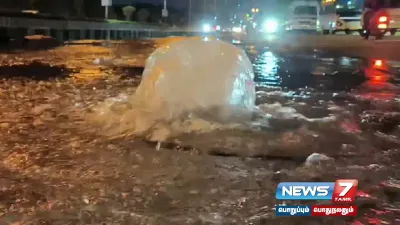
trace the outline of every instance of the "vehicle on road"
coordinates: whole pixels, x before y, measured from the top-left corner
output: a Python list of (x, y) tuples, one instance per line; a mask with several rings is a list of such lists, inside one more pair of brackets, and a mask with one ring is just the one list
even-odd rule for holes
[(320, 30), (321, 28), (323, 34), (329, 34), (334, 33), (336, 28), (337, 14), (337, 7), (336, 9), (337, 4), (336, 0), (322, 0), (321, 3), (320, 22)]
[(362, 12), (358, 10), (338, 10), (337, 13), (335, 30), (334, 28), (333, 33), (340, 32), (345, 32), (346, 34), (350, 34), (353, 32), (362, 32), (361, 21)]
[(323, 34), (334, 34), (338, 32), (345, 32), (346, 34), (350, 34), (355, 31), (360, 32), (362, 31), (361, 23), (361, 19), (362, 11), (354, 9), (345, 9), (338, 7), (338, 0), (321, 0), (320, 26), (321, 30), (322, 30)]
[(308, 0), (310, 1), (304, 0), (294, 0), (289, 7), (289, 12), (288, 19), (286, 23), (286, 30), (291, 31), (307, 31), (316, 32), (319, 25), (320, 4), (318, 1)]
[(363, 31), (360, 35), (366, 39), (373, 35), (377, 39), (381, 39), (386, 33), (390, 32), (391, 35), (395, 35), (398, 29), (400, 29), (400, 0), (365, 0), (363, 12), (361, 19), (361, 24)]

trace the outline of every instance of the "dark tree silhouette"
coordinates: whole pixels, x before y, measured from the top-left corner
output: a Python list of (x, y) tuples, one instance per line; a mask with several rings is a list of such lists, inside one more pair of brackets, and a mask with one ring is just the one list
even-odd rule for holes
[(84, 4), (84, 0), (73, 0), (73, 4), (75, 13), (75, 16), (81, 17), (85, 17)]
[(150, 13), (148, 9), (144, 8), (143, 8), (139, 10), (137, 14), (138, 20), (141, 22), (148, 22), (150, 15)]
[[(18, 11), (30, 9), (33, 10), (37, 10), (41, 13), (67, 17), (96, 18), (100, 19), (104, 18), (105, 8), (101, 6), (101, 0), (0, 0), (0, 8), (10, 9), (14, 9)], [(157, 5), (142, 3), (136, 3), (134, 6), (136, 10), (131, 18), (138, 21), (154, 22), (156, 23), (161, 20), (161, 13), (162, 5)], [(109, 8), (109, 18), (114, 19), (125, 20), (126, 18), (122, 9), (127, 5), (116, 5)], [(169, 7), (169, 18), (166, 20), (175, 24), (178, 23), (185, 14), (185, 12), (181, 12)]]

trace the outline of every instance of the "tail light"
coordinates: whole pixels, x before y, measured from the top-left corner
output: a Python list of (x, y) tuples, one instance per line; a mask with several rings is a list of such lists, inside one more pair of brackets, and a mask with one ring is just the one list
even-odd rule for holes
[(377, 24), (378, 29), (386, 29), (388, 28), (389, 20), (388, 16), (384, 15), (382, 17), (381, 15), (378, 19), (378, 24)]
[(213, 30), (216, 31), (218, 31), (222, 28), (218, 25), (214, 25), (216, 26), (213, 26)]
[(382, 67), (383, 63), (382, 60), (375, 60), (374, 65), (376, 67)]
[(387, 27), (387, 25), (385, 24), (379, 24), (378, 27), (380, 29), (386, 29)]
[(388, 17), (386, 16), (382, 16), (378, 18), (380, 19), (378, 21), (381, 23), (386, 23), (388, 21)]

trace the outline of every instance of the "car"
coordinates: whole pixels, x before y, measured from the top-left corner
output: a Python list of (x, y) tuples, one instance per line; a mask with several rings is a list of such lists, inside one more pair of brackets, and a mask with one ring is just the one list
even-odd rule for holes
[(359, 34), (364, 38), (368, 40), (370, 36), (374, 36), (377, 39), (381, 39), (388, 31), (391, 35), (395, 35), (398, 29), (400, 29), (400, 2), (397, 0), (366, 0), (365, 3), (363, 13), (361, 19), (361, 24), (363, 32)]
[(313, 1), (295, 0), (290, 4), (289, 9), (289, 16), (288, 20), (286, 24), (286, 31), (300, 31), (317, 32), (317, 27), (319, 26), (319, 22), (320, 3), (317, 1)]
[(340, 32), (345, 32), (346, 34), (350, 34), (353, 32), (362, 32), (361, 21), (362, 12), (357, 10), (345, 10), (343, 11), (338, 11), (337, 14), (336, 21), (336, 25), (333, 31), (333, 33)]

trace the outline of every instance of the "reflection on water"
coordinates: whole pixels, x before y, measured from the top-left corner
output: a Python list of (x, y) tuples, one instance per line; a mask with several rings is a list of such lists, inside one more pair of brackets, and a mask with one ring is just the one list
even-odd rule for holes
[[(358, 99), (363, 99), (383, 101), (400, 101), (400, 63), (395, 61), (389, 61), (381, 59), (366, 59), (346, 57), (333, 57), (324, 55), (319, 52), (288, 54), (278, 54), (268, 51), (253, 53), (254, 49), (248, 53), (253, 56), (253, 65), (257, 89), (261, 91), (267, 91), (268, 96), (283, 96), (294, 99), (302, 99), (309, 98), (315, 93), (313, 89), (324, 91), (350, 91)], [(268, 91), (270, 89), (276, 90), (276, 87), (287, 89), (283, 91)]]
[(399, 67), (397, 62), (390, 61), (378, 59), (373, 59), (368, 62), (368, 66), (364, 70), (365, 75), (367, 78), (369, 80), (358, 87), (355, 93), (356, 97), (359, 98), (371, 100), (375, 100), (388, 102), (389, 101), (396, 101), (400, 93), (400, 88), (397, 84), (398, 84), (399, 71)]
[(271, 52), (269, 51), (261, 54), (255, 59), (254, 68), (254, 72), (257, 74), (256, 79), (257, 85), (266, 86), (281, 86), (282, 79), (278, 73), (279, 61), (278, 57)]
[(369, 60), (359, 58), (326, 56), (318, 52), (295, 54), (277, 54), (270, 51), (265, 51), (258, 54), (253, 60), (254, 71), (256, 76), (255, 80), (258, 87), (284, 87), (292, 89), (309, 87), (313, 88), (336, 89), (351, 89), (361, 84), (367, 80), (381, 81), (384, 82), (395, 79), (399, 76), (392, 76), (399, 73), (398, 67), (393, 66), (395, 63), (377, 59)]

